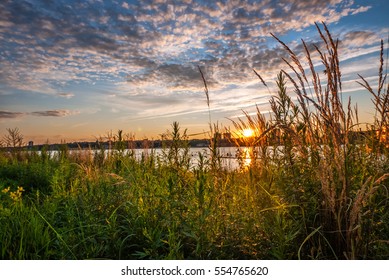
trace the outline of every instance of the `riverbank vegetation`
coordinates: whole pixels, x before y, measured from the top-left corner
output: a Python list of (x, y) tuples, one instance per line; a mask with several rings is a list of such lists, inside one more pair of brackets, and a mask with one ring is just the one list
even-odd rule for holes
[[(162, 139), (163, 154), (157, 156), (151, 149), (140, 158), (127, 151), (120, 140), (114, 142), (109, 154), (103, 147), (96, 154), (87, 149), (73, 154), (64, 146), (56, 155), (44, 150), (37, 152), (14, 149), (11, 153), (2, 150), (0, 157), (0, 238), (2, 259), (387, 259), (389, 255), (389, 186), (388, 131), (389, 91), (383, 71), (384, 61), (384, 48), (382, 42), (376, 90), (361, 76), (360, 83), (371, 96), (375, 109), (373, 121), (363, 133), (355, 134), (359, 126), (358, 113), (351, 100), (343, 100), (341, 73), (339, 63), (338, 43), (324, 25), (317, 28), (322, 40), (321, 44), (310, 47), (303, 41), (303, 54), (296, 54), (274, 35), (290, 56), (284, 60), (290, 71), (281, 70), (276, 80), (277, 89), (270, 101), (272, 115), (246, 113), (243, 118), (230, 121), (237, 131), (251, 131), (238, 143), (246, 148), (239, 159), (241, 169), (228, 170), (221, 164), (217, 138), (218, 126), (210, 123), (210, 145), (208, 154), (200, 153), (194, 165), (191, 159), (187, 133), (176, 121)], [(209, 95), (205, 76), (200, 70), (208, 101)], [(258, 71), (254, 71), (264, 87), (268, 86)], [(323, 70), (319, 73), (316, 67), (317, 58)]]

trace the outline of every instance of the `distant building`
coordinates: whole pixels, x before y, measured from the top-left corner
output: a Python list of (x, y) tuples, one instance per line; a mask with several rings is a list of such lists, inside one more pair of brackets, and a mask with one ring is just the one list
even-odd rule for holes
[(231, 140), (232, 138), (232, 136), (230, 132), (227, 132), (223, 133), (223, 139), (227, 140)]
[(215, 132), (214, 135), (214, 139), (219, 140), (223, 139), (222, 138), (222, 134), (219, 132)]
[(33, 147), (34, 144), (33, 141), (29, 141), (28, 143), (28, 147)]
[(150, 141), (146, 138), (142, 140), (142, 148), (145, 149), (149, 149), (151, 145), (151, 141)]

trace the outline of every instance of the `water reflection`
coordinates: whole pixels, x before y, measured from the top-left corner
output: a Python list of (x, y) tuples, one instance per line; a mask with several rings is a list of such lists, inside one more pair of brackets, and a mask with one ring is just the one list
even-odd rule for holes
[(244, 170), (249, 168), (255, 163), (256, 153), (255, 149), (252, 147), (242, 147), (238, 149), (237, 154), (237, 159), (239, 163), (241, 169)]
[[(236, 169), (246, 170), (254, 165), (258, 156), (258, 152), (257, 148), (251, 147), (219, 147), (218, 151), (222, 168), (229, 170), (238, 170)], [(138, 160), (144, 159), (150, 156), (163, 157), (163, 150), (159, 148), (154, 149), (140, 149), (124, 150), (122, 155), (129, 156), (133, 156)], [(102, 157), (103, 159), (118, 153), (116, 150), (69, 150), (69, 155), (80, 157), (85, 153), (91, 160), (96, 157)], [(194, 147), (189, 150), (190, 160), (190, 167), (196, 167), (200, 162), (199, 153), (206, 161), (211, 159), (209, 148), (200, 148)], [(51, 158), (60, 156), (60, 151), (56, 150), (51, 150), (46, 152), (38, 151), (37, 154), (46, 153)]]

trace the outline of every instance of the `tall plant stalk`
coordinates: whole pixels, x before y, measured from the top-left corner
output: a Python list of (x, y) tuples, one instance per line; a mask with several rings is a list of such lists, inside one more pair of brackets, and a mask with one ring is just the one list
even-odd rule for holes
[[(358, 126), (358, 114), (356, 109), (352, 108), (350, 98), (346, 103), (343, 99), (339, 52), (339, 40), (334, 40), (326, 25), (322, 22), (323, 28), (316, 24), (317, 30), (321, 39), (321, 45), (314, 45), (314, 51), (310, 51), (306, 43), (302, 40), (305, 56), (305, 60), (299, 56), (275, 35), (271, 34), (283, 47), (289, 56), (283, 59), (289, 70), (281, 70), (277, 80), (278, 93), (270, 101), (272, 112), (271, 119), (266, 123), (272, 123), (263, 126), (272, 127), (272, 132), (266, 131), (268, 135), (276, 135), (278, 142), (273, 139), (273, 143), (283, 143), (283, 153), (287, 160), (283, 164), (294, 165), (294, 158), (305, 159), (311, 166), (312, 170), (316, 170), (316, 180), (320, 184), (317, 208), (317, 215), (311, 228), (320, 229), (320, 233), (336, 254), (345, 258), (356, 258), (361, 251), (361, 234), (363, 205), (362, 201), (366, 201), (372, 198), (377, 188), (386, 178), (386, 174), (378, 174), (356, 178), (352, 173), (358, 166), (359, 147), (350, 140), (354, 132), (353, 128)], [(377, 132), (377, 137), (373, 149), (378, 145), (381, 150), (385, 144), (388, 124), (387, 115), (389, 111), (389, 93), (383, 91), (384, 83), (386, 78), (383, 74), (383, 45), (381, 41), (381, 49), (378, 88), (375, 93), (366, 80), (361, 77), (363, 86), (373, 95), (373, 102), (377, 111), (374, 128)], [(233, 122), (236, 128), (241, 129), (246, 126), (256, 126), (250, 116), (246, 113), (246, 120), (240, 120)], [(292, 83), (297, 101), (293, 102), (287, 94), (284, 76)], [(318, 57), (324, 69), (323, 74), (319, 73), (314, 66), (316, 62), (313, 56)], [(264, 86), (268, 88), (267, 84), (254, 69), (256, 75)]]

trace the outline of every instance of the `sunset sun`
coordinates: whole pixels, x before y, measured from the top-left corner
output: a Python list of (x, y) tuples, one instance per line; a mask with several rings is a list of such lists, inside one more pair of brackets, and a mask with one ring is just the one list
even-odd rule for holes
[(246, 130), (245, 128), (242, 132), (243, 137), (248, 138), (253, 136), (254, 135), (254, 131), (252, 129), (248, 128)]

